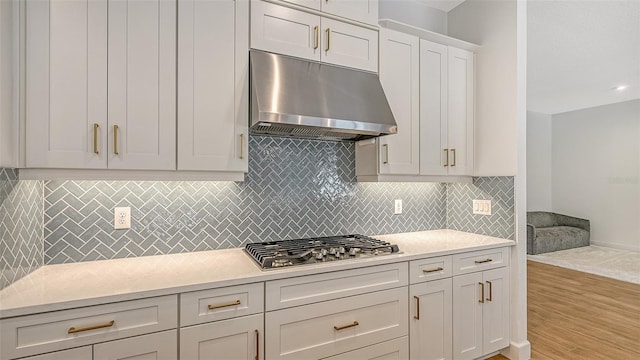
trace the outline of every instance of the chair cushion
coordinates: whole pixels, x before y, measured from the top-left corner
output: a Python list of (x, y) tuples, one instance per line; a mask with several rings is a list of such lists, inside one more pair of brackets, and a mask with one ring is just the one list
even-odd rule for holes
[(555, 217), (555, 214), (550, 212), (527, 212), (527, 223), (532, 225), (537, 228), (539, 227), (542, 228), (557, 226), (558, 224)]
[(589, 232), (579, 228), (564, 226), (554, 226), (556, 227), (536, 228), (536, 237), (532, 245), (532, 253), (537, 254), (567, 249), (589, 245)]

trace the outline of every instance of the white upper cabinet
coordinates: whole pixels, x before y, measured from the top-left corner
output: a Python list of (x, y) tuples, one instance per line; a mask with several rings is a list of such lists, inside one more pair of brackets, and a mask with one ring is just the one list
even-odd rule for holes
[(26, 167), (45, 168), (175, 170), (176, 144), (176, 5), (175, 1), (139, 0), (42, 1), (31, 0), (26, 3), (27, 16), (26, 65)]
[(26, 167), (77, 168), (99, 169), (107, 166), (107, 0), (50, 1), (32, 0), (26, 2)]
[(354, 25), (322, 16), (290, 8), (262, 1), (251, 1), (251, 48), (317, 61), (374, 72), (378, 72), (378, 31)]
[(377, 26), (378, 22), (378, 0), (326, 0), (322, 2), (322, 11), (331, 14), (342, 17)]
[(248, 171), (248, 60), (249, 38), (249, 3), (245, 1), (223, 0), (179, 0), (178, 38), (178, 170), (234, 171), (243, 172)]
[(398, 127), (398, 133), (379, 138), (379, 149), (380, 153), (379, 170), (380, 174), (404, 174), (415, 175), (419, 174), (419, 155), (420, 147), (419, 140), (419, 42), (417, 37), (386, 29), (381, 29), (380, 34), (380, 80)]
[(251, 1), (251, 48), (283, 54), (316, 61), (320, 61), (321, 46), (320, 41), (320, 16), (261, 1)]
[(420, 76), (421, 80), (420, 99), (420, 120), (422, 144), (421, 151), (421, 164), (420, 171), (422, 175), (460, 175), (469, 176), (473, 175), (474, 77), (474, 56), (472, 52), (423, 40), (420, 41)]
[(373, 72), (378, 72), (378, 32), (346, 23), (322, 17), (321, 22), (323, 31), (321, 44), (322, 42), (321, 60), (327, 63), (361, 69)]
[(176, 2), (164, 0), (109, 0), (109, 42), (108, 47), (109, 133), (113, 141), (109, 141), (109, 169), (173, 170), (176, 166)]

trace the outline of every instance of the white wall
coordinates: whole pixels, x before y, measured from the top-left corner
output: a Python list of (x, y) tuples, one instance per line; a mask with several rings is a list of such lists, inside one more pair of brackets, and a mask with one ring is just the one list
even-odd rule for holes
[(552, 115), (533, 112), (527, 112), (527, 211), (552, 211), (552, 191), (551, 187), (552, 149)]
[(441, 10), (429, 7), (414, 0), (379, 0), (379, 19), (388, 18), (418, 27), (446, 35), (447, 33), (447, 13)]
[(553, 155), (552, 168), (552, 188), (554, 212), (585, 218), (591, 221), (591, 244), (628, 249), (640, 250), (640, 99), (620, 103), (553, 115), (552, 128)]
[(16, 137), (14, 123), (14, 54), (15, 56), (14, 45), (17, 43), (13, 41), (14, 29), (14, 9), (15, 1), (0, 0), (0, 167), (12, 167), (16, 166), (14, 147)]
[(517, 25), (516, 14), (518, 1), (468, 0), (448, 12), (448, 35), (457, 38), (481, 45), (476, 58), (476, 73), (475, 168), (474, 172), (476, 176), (515, 176), (517, 167), (517, 79)]

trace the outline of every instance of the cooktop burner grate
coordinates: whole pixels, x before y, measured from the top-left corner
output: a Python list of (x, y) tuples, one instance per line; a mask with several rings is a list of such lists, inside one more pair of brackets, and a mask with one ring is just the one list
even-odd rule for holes
[(348, 235), (301, 239), (287, 240), (246, 244), (245, 250), (263, 269), (297, 265), (350, 259), (390, 254), (399, 252), (398, 246), (370, 237), (356, 234)]

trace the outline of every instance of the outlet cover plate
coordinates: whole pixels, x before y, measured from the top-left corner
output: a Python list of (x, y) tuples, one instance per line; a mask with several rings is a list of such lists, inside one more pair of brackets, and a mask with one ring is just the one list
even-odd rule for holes
[(402, 199), (397, 199), (395, 200), (394, 209), (394, 214), (397, 215), (402, 214)]
[(116, 207), (114, 210), (114, 229), (129, 229), (131, 226), (131, 207)]
[(492, 213), (491, 200), (473, 200), (473, 214), (486, 215), (491, 215)]

